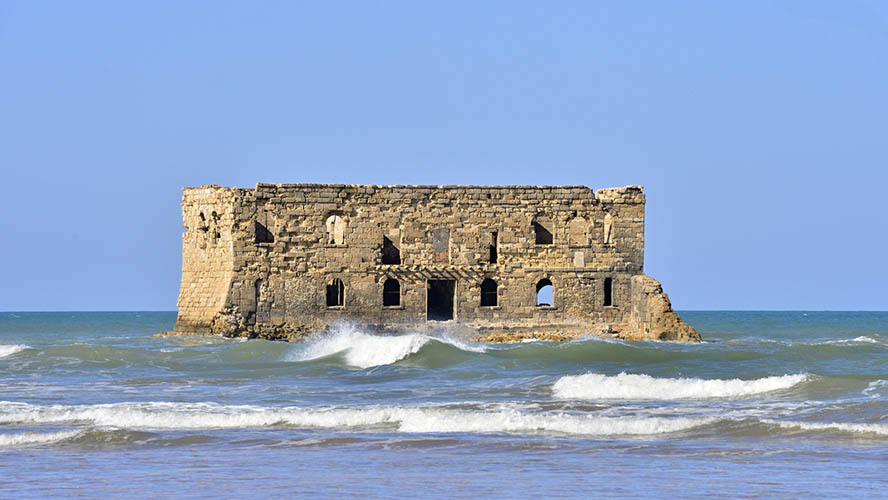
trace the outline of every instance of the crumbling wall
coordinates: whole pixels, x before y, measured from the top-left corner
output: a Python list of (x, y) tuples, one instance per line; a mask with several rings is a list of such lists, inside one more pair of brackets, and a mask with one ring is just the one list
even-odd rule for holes
[(701, 337), (695, 329), (683, 321), (673, 310), (669, 298), (663, 291), (661, 284), (654, 278), (644, 275), (632, 276), (631, 282), (632, 298), (631, 306), (630, 325), (633, 331), (633, 336), (661, 340), (692, 341), (700, 341)]

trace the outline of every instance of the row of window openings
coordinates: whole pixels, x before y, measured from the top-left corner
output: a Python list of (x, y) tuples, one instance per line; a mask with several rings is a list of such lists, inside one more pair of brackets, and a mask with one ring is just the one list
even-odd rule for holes
[[(387, 237), (383, 237), (383, 247), (382, 254), (383, 264), (400, 264), (400, 258), (399, 251), (392, 241)], [(328, 218), (327, 227), (327, 244), (343, 245), (343, 237), (341, 219), (331, 222)], [(551, 231), (539, 222), (534, 222), (533, 227), (535, 238), (535, 243), (541, 245), (553, 245), (553, 236)], [(260, 221), (255, 221), (254, 227), (255, 243), (274, 243), (274, 235)], [(490, 232), (489, 260), (492, 264), (497, 262), (497, 232)]]
[[(387, 265), (400, 265), (401, 263), (400, 251), (391, 239), (385, 236), (384, 235), (381, 253), (381, 263)], [(498, 256), (497, 249), (497, 232), (492, 232), (490, 235), (490, 243), (488, 246), (488, 261), (491, 263), (497, 263)]]
[[(482, 281), (480, 288), (480, 306), (485, 307), (498, 306), (498, 284), (489, 277)], [(400, 306), (401, 290), (399, 281), (390, 277), (383, 283), (383, 306), (389, 307)], [(326, 303), (328, 307), (338, 307), (344, 305), (344, 284), (341, 279), (336, 278), (326, 286)], [(553, 302), (553, 285), (549, 279), (542, 279), (536, 285), (536, 306), (551, 306)], [(605, 306), (613, 306), (612, 278), (605, 278), (603, 304)]]
[[(325, 222), (328, 244), (342, 245), (344, 241), (345, 223), (341, 216), (333, 214), (329, 216)], [(535, 243), (543, 245), (553, 244), (553, 235), (551, 230), (541, 221), (533, 221), (532, 227), (535, 237)], [(578, 218), (571, 221), (571, 231), (584, 232), (586, 221), (582, 218)], [(492, 232), (490, 249), (491, 253), (491, 262), (495, 262), (497, 232)], [(257, 229), (260, 227), (267, 232), (266, 228), (257, 222)], [(267, 238), (266, 233), (262, 237)], [(257, 243), (259, 237), (257, 232)]]

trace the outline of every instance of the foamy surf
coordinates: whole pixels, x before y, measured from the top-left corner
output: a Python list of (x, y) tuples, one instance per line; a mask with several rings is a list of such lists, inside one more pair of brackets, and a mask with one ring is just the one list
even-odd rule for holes
[(302, 350), (294, 353), (287, 359), (291, 361), (305, 361), (317, 359), (341, 353), (346, 363), (351, 366), (365, 368), (396, 363), (419, 351), (427, 343), (434, 340), (446, 343), (465, 351), (483, 352), (484, 348), (480, 346), (472, 346), (454, 339), (445, 337), (433, 337), (417, 333), (393, 336), (372, 335), (361, 331), (349, 325), (339, 327), (331, 333), (310, 341)]
[(556, 397), (564, 399), (611, 399), (634, 400), (664, 400), (745, 397), (790, 388), (809, 379), (808, 374), (782, 375), (751, 380), (731, 379), (668, 378), (656, 378), (643, 374), (629, 374), (623, 373), (613, 376), (592, 373), (588, 374), (561, 377), (553, 386), (553, 392)]
[(437, 407), (409, 407), (387, 406), (356, 408), (324, 408), (229, 406), (208, 403), (196, 404), (172, 403), (127, 403), (75, 406), (45, 406), (2, 403), (0, 407), (0, 423), (37, 424), (89, 423), (96, 426), (131, 429), (168, 429), (183, 430), (287, 426), (309, 428), (391, 427), (390, 431), (406, 433), (505, 433), (530, 434), (547, 432), (594, 436), (629, 435), (650, 435), (676, 432), (711, 423), (716, 419), (706, 417), (690, 418), (637, 417), (633, 416), (620, 417), (551, 413), (528, 413), (515, 410), (491, 411), (452, 409)]
[(0, 448), (5, 447), (12, 447), (53, 443), (58, 442), (73, 438), (82, 433), (78, 429), (71, 431), (49, 432), (48, 433), (32, 432), (0, 434)]
[(888, 424), (857, 423), (817, 422), (783, 421), (764, 419), (762, 423), (772, 424), (784, 429), (796, 429), (804, 431), (837, 431), (853, 433), (861, 433), (874, 434), (884, 436), (888, 436)]
[(885, 391), (886, 388), (888, 388), (888, 380), (880, 379), (870, 382), (865, 389), (860, 393), (871, 398), (877, 398), (881, 397), (881, 392)]
[(3, 358), (29, 348), (29, 346), (25, 345), (0, 345), (0, 358)]
[(831, 340), (819, 342), (815, 342), (815, 344), (820, 345), (843, 345), (866, 344), (881, 344), (883, 343), (880, 339), (873, 336), (859, 336), (851, 339), (847, 339)]

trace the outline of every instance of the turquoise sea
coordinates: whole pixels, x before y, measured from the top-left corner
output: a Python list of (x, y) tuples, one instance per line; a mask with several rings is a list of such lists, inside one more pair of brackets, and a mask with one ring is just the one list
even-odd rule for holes
[(592, 338), (565, 343), (470, 344), (442, 335), (374, 336), (345, 323), (310, 342), (294, 344), (201, 337), (151, 338), (154, 333), (172, 329), (174, 312), (0, 313), (0, 498), (169, 498), (318, 497), (421, 498), (888, 498), (888, 312), (685, 312), (681, 315), (703, 334), (705, 344), (613, 341)]

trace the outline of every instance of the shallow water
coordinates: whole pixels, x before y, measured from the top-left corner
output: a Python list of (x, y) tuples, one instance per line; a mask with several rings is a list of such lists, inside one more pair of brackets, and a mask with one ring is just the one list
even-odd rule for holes
[(697, 345), (588, 339), (565, 343), (470, 344), (442, 336), (379, 337), (345, 326), (303, 345), (197, 337), (151, 339), (150, 334), (171, 329), (175, 313), (0, 313), (0, 496), (22, 498), (115, 496), (120, 497), (360, 496), (381, 497), (549, 497), (725, 498), (884, 498), (888, 465), (888, 312), (685, 312), (683, 317), (700, 330), (707, 342)]

